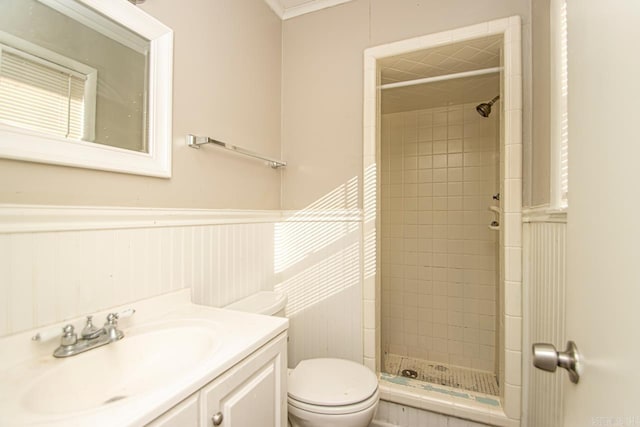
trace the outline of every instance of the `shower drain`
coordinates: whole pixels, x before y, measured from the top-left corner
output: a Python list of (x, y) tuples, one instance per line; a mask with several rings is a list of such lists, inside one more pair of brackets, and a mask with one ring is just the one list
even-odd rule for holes
[(418, 375), (417, 371), (410, 369), (405, 369), (401, 371), (401, 375), (404, 377), (413, 378), (411, 379), (416, 379)]
[(494, 373), (474, 370), (457, 366), (452, 366), (439, 362), (407, 357), (389, 353), (384, 360), (384, 371), (393, 377), (406, 379), (397, 383), (413, 387), (424, 387), (418, 383), (413, 383), (417, 381), (472, 391), (495, 396), (499, 396), (499, 386)]

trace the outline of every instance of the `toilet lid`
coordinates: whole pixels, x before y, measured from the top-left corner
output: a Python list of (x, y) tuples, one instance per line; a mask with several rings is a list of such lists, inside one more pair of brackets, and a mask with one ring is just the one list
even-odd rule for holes
[(376, 375), (364, 366), (351, 361), (339, 359), (320, 358), (301, 361), (290, 374), (288, 380), (288, 395), (297, 401), (320, 406), (330, 406), (349, 405), (363, 401), (373, 395), (377, 389), (378, 383)]

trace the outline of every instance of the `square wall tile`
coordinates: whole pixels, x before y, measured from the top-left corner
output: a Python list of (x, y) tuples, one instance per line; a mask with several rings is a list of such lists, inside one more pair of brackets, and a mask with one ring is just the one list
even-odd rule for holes
[(522, 321), (521, 317), (510, 316), (506, 316), (505, 325), (505, 345), (507, 350), (518, 351), (522, 351)]
[(510, 351), (510, 350), (506, 352), (505, 365), (505, 382), (515, 386), (520, 386), (522, 381), (522, 353), (518, 351)]
[(510, 316), (514, 316), (518, 317), (522, 316), (522, 282), (506, 282), (505, 289), (505, 313)]
[[(382, 132), (389, 147), (390, 169), (381, 168), (381, 181), (388, 184), (390, 197), (383, 198), (382, 214), (381, 223), (392, 225), (386, 231), (391, 239), (382, 244), (382, 276), (402, 277), (403, 283), (383, 295), (392, 305), (382, 313), (403, 320), (402, 324), (390, 324), (402, 338), (382, 336), (383, 348), (409, 351), (413, 354), (427, 355), (431, 360), (454, 363), (463, 366), (494, 370), (497, 269), (496, 261), (498, 238), (486, 227), (493, 215), (486, 209), (493, 204), (492, 195), (500, 191), (498, 157), (495, 152), (499, 145), (497, 115), (485, 120), (476, 114), (474, 103), (411, 112), (383, 115)], [(416, 192), (407, 191), (410, 184)], [(403, 185), (396, 190), (392, 185)]]
[(520, 419), (521, 413), (521, 398), (522, 392), (520, 386), (515, 386), (507, 383), (504, 386), (505, 391), (504, 408), (505, 413), (509, 418), (514, 419)]
[(510, 282), (522, 282), (522, 251), (521, 247), (506, 247), (504, 255), (505, 259), (505, 279)]

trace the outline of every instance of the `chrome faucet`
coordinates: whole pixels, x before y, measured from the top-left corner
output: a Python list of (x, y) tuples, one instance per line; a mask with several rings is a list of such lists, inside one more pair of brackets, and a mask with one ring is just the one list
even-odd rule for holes
[[(93, 325), (92, 316), (87, 316), (87, 320), (85, 326), (82, 330), (79, 338), (75, 331), (74, 326), (70, 324), (66, 325), (62, 330), (61, 345), (54, 351), (53, 356), (59, 358), (72, 356), (110, 343), (124, 338), (124, 333), (118, 329), (118, 325), (119, 313), (109, 313), (106, 318), (106, 321), (103, 327), (99, 329)], [(127, 316), (133, 314), (136, 310), (126, 312)]]

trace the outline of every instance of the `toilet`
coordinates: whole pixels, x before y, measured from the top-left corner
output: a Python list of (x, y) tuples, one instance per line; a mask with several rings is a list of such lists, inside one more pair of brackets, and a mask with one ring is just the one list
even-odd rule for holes
[[(288, 379), (288, 419), (291, 427), (367, 427), (373, 418), (379, 401), (378, 381), (376, 375), (363, 365), (348, 360), (332, 358), (317, 358), (300, 361), (294, 369), (289, 370)], [(287, 298), (284, 293), (262, 291), (223, 308), (239, 311), (268, 315), (283, 316)]]

